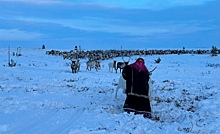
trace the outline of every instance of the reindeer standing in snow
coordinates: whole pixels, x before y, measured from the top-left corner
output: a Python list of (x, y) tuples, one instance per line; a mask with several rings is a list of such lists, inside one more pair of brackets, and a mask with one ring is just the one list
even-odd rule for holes
[(113, 72), (113, 68), (116, 72), (116, 60), (113, 59), (113, 62), (108, 63), (109, 71)]
[(79, 71), (80, 69), (80, 64), (79, 60), (75, 61), (76, 60), (72, 61), (71, 65), (72, 73), (75, 73)]
[(130, 58), (132, 57), (129, 57), (128, 61), (125, 61), (123, 57), (122, 58), (124, 62), (118, 62), (117, 65), (116, 72), (117, 74), (117, 70), (120, 69), (120, 73), (121, 73), (124, 67), (129, 64)]
[(123, 89), (123, 94), (124, 92), (124, 91), (126, 88), (126, 80), (122, 77), (124, 76), (120, 75), (117, 86), (115, 90), (115, 97), (117, 100), (117, 95), (118, 91), (120, 88)]
[(87, 68), (85, 69), (91, 71), (92, 68), (95, 68), (97, 72), (100, 68), (101, 67), (100, 62), (101, 61), (96, 61), (90, 60), (86, 62), (86, 63)]

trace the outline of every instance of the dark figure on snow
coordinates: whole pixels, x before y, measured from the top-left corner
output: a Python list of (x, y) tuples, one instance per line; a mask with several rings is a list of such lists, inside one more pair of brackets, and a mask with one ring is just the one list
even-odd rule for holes
[(135, 63), (125, 66), (125, 67), (122, 72), (122, 75), (123, 77), (126, 81), (126, 100), (125, 100), (123, 108), (127, 113), (134, 112), (134, 114), (143, 114), (143, 117), (147, 118), (151, 118), (151, 111), (150, 100), (150, 96), (148, 96), (149, 92), (149, 86), (148, 82), (150, 77), (150, 73), (144, 64), (144, 59), (140, 58), (138, 58)]

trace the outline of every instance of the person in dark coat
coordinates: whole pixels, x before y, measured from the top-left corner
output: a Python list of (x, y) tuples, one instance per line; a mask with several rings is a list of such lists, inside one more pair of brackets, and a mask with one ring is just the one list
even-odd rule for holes
[(149, 86), (148, 82), (150, 77), (150, 73), (146, 67), (143, 58), (138, 58), (134, 63), (129, 65), (125, 66), (122, 72), (122, 75), (123, 77), (126, 81), (126, 92), (125, 90), (126, 95), (126, 99), (124, 103), (123, 109), (128, 113), (133, 112), (136, 114), (143, 114), (143, 117), (147, 118), (151, 118), (151, 111), (150, 100), (150, 96), (148, 96), (149, 92)]

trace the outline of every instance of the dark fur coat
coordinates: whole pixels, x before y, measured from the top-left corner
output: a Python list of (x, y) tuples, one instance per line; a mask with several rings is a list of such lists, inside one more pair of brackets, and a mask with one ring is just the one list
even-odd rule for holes
[(149, 82), (149, 72), (147, 71), (140, 71), (140, 72), (135, 68), (131, 67), (133, 66), (128, 65), (123, 69), (122, 74), (123, 77), (126, 81), (126, 92), (127, 96), (123, 107), (125, 111), (129, 110), (130, 111), (141, 113), (149, 113), (151, 112), (151, 108), (149, 99), (148, 95), (149, 89), (148, 80)]

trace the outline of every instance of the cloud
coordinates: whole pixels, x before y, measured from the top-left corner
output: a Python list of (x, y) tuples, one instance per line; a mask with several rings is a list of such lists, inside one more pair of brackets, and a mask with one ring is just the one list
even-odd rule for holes
[(0, 33), (1, 37), (0, 35), (0, 40), (30, 40), (42, 38), (44, 35), (37, 33), (33, 33), (29, 32), (21, 31), (17, 29), (12, 29), (8, 30), (4, 29), (0, 29)]
[(143, 4), (142, 8), (147, 9), (157, 10), (169, 8), (183, 6), (188, 6), (201, 5), (207, 2), (214, 1), (212, 0), (158, 0), (154, 1), (150, 0), (146, 0)]
[[(197, 32), (201, 32), (209, 30), (216, 29), (218, 25), (209, 21), (200, 21), (196, 20), (194, 21), (190, 20), (186, 21), (163, 21), (161, 22), (157, 21), (135, 22), (119, 19), (112, 19), (93, 17), (81, 17), (83, 18), (73, 19), (52, 19), (22, 18), (19, 20), (23, 23), (21, 24), (29, 26), (33, 25), (33, 26), (32, 30), (34, 27), (38, 28), (39, 26), (43, 27), (47, 28), (48, 31), (43, 31), (50, 35), (49, 31), (50, 32), (55, 31), (52, 29), (59, 29), (63, 32), (73, 33), (72, 30), (84, 31), (84, 33), (89, 32), (105, 33), (116, 34), (120, 34), (126, 36), (138, 36), (142, 37), (157, 36), (161, 35), (161, 36), (165, 35), (170, 37), (173, 36), (188, 34)], [(38, 34), (33, 34), (37, 37), (36, 35), (40, 35)], [(16, 33), (12, 31), (11, 31), (11, 33)], [(54, 33), (50, 33), (54, 35), (56, 34)], [(65, 31), (64, 30), (65, 27)]]
[[(168, 8), (172, 7), (181, 6), (199, 5), (203, 4), (210, 1), (214, 1), (212, 0), (89, 0), (89, 2), (92, 2), (102, 4), (106, 6), (110, 6), (123, 8), (134, 9), (147, 9), (156, 10)], [(86, 0), (82, 1), (85, 2), (85, 1)]]
[[(148, 1), (150, 0), (130, 1), (121, 5), (119, 3), (124, 1), (117, 1), (113, 0), (111, 4), (104, 0), (92, 0), (88, 1), (84, 0), (74, 0), (74, 2), (65, 0), (54, 1), (20, 0), (5, 0), (1, 4), (2, 0), (0, 0), (0, 4), (4, 8), (0, 8), (1, 15), (0, 20), (0, 40), (31, 40), (35, 39), (39, 42), (39, 39), (46, 40), (51, 40), (51, 42), (57, 43), (57, 40), (61, 41), (68, 40), (67, 43), (71, 40), (79, 40), (79, 44), (83, 40), (86, 44), (90, 43), (105, 42), (112, 42), (116, 44), (124, 42), (129, 43), (129, 41), (134, 42), (152, 40), (152, 42), (159, 42), (158, 38), (166, 40), (170, 39), (170, 42), (173, 43), (173, 38), (178, 37), (180, 43), (182, 38), (190, 38), (191, 35), (197, 34), (200, 38), (205, 39), (207, 33), (209, 33), (211, 37), (216, 38), (215, 34), (219, 26), (219, 20), (220, 20), (218, 12), (219, 10), (217, 1), (204, 4), (202, 4), (210, 0), (199, 0), (191, 1), (168, 0)], [(132, 9), (136, 7), (141, 8), (141, 6), (153, 10), (146, 10)], [(178, 6), (185, 5), (184, 7), (168, 8), (177, 6)], [(121, 8), (108, 8), (111, 7), (123, 7)], [(157, 9), (167, 8), (168, 9), (160, 10)], [(134, 5), (133, 7), (129, 7), (129, 5)], [(195, 5), (193, 6), (186, 6), (188, 5)], [(5, 29), (12, 29), (10, 30), (3, 30)]]
[(169, 8), (178, 6), (182, 6), (199, 5), (206, 3), (207, 2), (214, 1), (216, 0), (73, 0), (75, 1), (67, 0), (0, 0), (1, 3), (1, 1), (6, 2), (16, 2), (33, 4), (44, 5), (61, 5), (59, 4), (66, 5), (87, 6), (91, 6), (89, 7), (96, 6), (106, 8), (116, 8), (137, 9), (144, 9), (157, 10)]
[(73, 1), (69, 0), (0, 0), (0, 4), (2, 1), (3, 3), (18, 4), (29, 4), (33, 6), (42, 6), (46, 7), (45, 6), (49, 7), (53, 6), (58, 8), (62, 7), (67, 8), (82, 8), (87, 9), (85, 8), (98, 9), (96, 8), (101, 9), (109, 9), (116, 8), (116, 7), (109, 5), (105, 5), (101, 3), (94, 2), (89, 0), (85, 0), (84, 2), (84, 0), (80, 1), (76, 0)]
[(81, 19), (65, 20), (60, 20), (54, 21), (64, 26), (76, 29), (86, 30), (84, 31), (102, 32), (113, 33), (117, 33), (125, 35), (140, 36), (149, 36), (161, 34), (178, 35), (186, 34), (191, 33), (210, 30), (215, 28), (216, 25), (212, 26), (207, 24), (211, 22), (190, 21), (183, 21), (185, 22), (177, 21), (170, 21), (162, 22), (150, 21), (137, 23), (135, 22), (129, 22), (124, 20), (116, 19), (90, 18), (92, 17), (86, 18), (85, 17)]
[(64, 2), (56, 0), (0, 0), (1, 3), (1, 1), (4, 2), (12, 2), (23, 3), (38, 4), (42, 4), (46, 5), (57, 4), (64, 3)]

